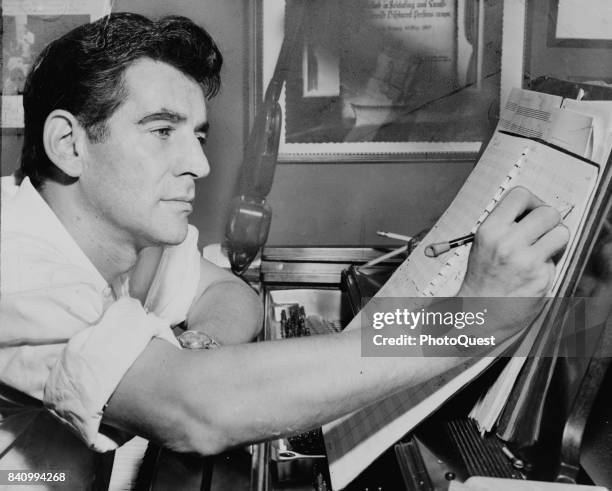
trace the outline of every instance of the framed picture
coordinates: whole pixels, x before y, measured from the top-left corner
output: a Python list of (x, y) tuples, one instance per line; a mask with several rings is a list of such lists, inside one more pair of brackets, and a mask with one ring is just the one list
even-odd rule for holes
[[(524, 14), (524, 0), (449, 0), (413, 1), (381, 0), (310, 0), (303, 16), (303, 38), (290, 58), (284, 89), (280, 101), (284, 113), (278, 161), (362, 161), (463, 160), (475, 157), (494, 126), (500, 109), (500, 102), (511, 86), (521, 84)], [(259, 0), (258, 5), (255, 39), (259, 47), (256, 58), (259, 87), (258, 102), (274, 71), (283, 38), (286, 16), (298, 15), (295, 0)]]
[(23, 116), (22, 93), (26, 76), (39, 53), (48, 43), (77, 26), (103, 16), (110, 12), (110, 0), (2, 0), (2, 21), (3, 25), (2, 40), (2, 128), (23, 128)]
[(612, 48), (612, 3), (608, 0), (550, 0), (550, 8), (548, 34), (548, 46), (556, 46), (594, 48)]
[(529, 87), (532, 81), (544, 76), (581, 83), (612, 84), (612, 3), (608, 0), (527, 0), (527, 8), (524, 57), (524, 86)]

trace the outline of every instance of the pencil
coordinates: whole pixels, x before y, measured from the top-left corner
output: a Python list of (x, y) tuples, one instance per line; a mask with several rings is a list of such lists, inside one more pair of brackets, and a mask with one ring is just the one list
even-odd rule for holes
[(473, 233), (448, 241), (430, 244), (425, 248), (424, 252), (427, 257), (437, 257), (442, 254), (454, 248), (471, 243), (474, 239), (474, 235)]
[(573, 203), (572, 205), (568, 205), (565, 207), (559, 210), (562, 220), (565, 220), (574, 208), (574, 207)]
[(376, 231), (377, 235), (389, 238), (408, 242), (412, 240), (413, 238), (409, 236), (394, 233), (381, 231)]
[[(475, 235), (476, 234), (473, 233), (448, 241), (430, 244), (425, 248), (424, 253), (427, 257), (436, 257), (454, 248), (462, 246), (473, 242)], [(564, 220), (571, 212), (574, 208), (574, 205), (569, 205), (559, 210), (562, 220)]]
[(407, 251), (408, 249), (408, 244), (391, 251), (390, 252), (378, 257), (359, 267), (359, 269), (369, 267), (377, 264), (393, 257)]

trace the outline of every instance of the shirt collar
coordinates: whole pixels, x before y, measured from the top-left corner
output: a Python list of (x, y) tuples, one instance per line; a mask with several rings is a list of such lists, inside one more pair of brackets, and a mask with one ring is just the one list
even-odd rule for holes
[[(103, 290), (109, 286), (101, 274), (82, 250), (47, 203), (33, 186), (28, 177), (25, 177), (16, 193), (6, 196), (8, 203), (3, 202), (3, 206), (14, 207), (17, 211), (11, 215), (15, 218), (11, 223), (7, 224), (12, 230), (29, 235), (35, 234), (38, 240), (46, 242), (68, 258), (74, 264), (87, 270), (91, 273), (96, 286)], [(6, 217), (10, 222), (10, 218)]]

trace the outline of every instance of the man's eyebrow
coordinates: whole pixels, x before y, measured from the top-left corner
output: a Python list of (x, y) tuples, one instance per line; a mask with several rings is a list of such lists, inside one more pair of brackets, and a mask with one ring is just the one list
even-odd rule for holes
[(181, 123), (187, 120), (187, 116), (183, 114), (172, 111), (169, 109), (163, 109), (163, 108), (158, 111), (148, 114), (142, 118), (137, 121), (137, 124), (146, 124), (152, 121), (169, 121), (172, 123)]
[[(146, 124), (153, 121), (158, 121), (160, 120), (175, 123), (183, 122), (187, 120), (187, 116), (177, 112), (169, 110), (162, 109), (162, 110), (147, 115), (137, 121), (137, 124), (142, 125)], [(202, 133), (208, 133), (209, 129), (209, 122), (206, 121), (200, 124), (195, 128), (195, 132)]]
[(163, 109), (154, 113), (148, 114), (136, 122), (140, 125), (146, 124), (152, 121), (156, 121), (161, 120), (176, 123), (187, 121), (187, 117), (185, 115), (172, 111)]

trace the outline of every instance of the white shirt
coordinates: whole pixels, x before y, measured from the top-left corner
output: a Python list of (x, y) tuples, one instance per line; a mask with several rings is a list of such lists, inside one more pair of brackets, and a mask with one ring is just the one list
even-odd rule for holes
[[(66, 427), (91, 449), (101, 452), (114, 449), (125, 440), (125, 435), (105, 435), (99, 431), (104, 406), (126, 372), (153, 337), (160, 337), (180, 348), (169, 326), (184, 321), (200, 280), (200, 256), (197, 249), (197, 230), (190, 225), (187, 237), (182, 244), (164, 248), (144, 304), (128, 296), (129, 274), (110, 287), (26, 177), (18, 188), (11, 177), (2, 178), (2, 196), (0, 247), (0, 382), (44, 403), (44, 407), (33, 405), (0, 392), (0, 468), (43, 470), (32, 466), (37, 460), (36, 445), (45, 446), (45, 452), (54, 451), (48, 435), (52, 435), (60, 452), (74, 436), (67, 434)], [(25, 434), (29, 442), (20, 445)], [(62, 423), (53, 428), (54, 420)]]

